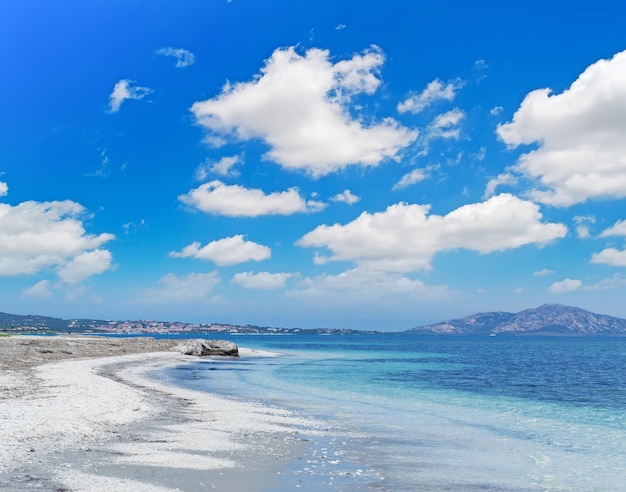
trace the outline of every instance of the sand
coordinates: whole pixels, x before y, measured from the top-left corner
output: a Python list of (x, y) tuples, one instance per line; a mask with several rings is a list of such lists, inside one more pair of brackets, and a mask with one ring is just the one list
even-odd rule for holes
[[(218, 395), (177, 388), (153, 376), (163, 367), (194, 362), (199, 359), (171, 351), (176, 342), (171, 340), (83, 337), (79, 336), (41, 337), (12, 336), (0, 338), (0, 491), (40, 490), (53, 491), (141, 491), (261, 490), (271, 485), (290, 465), (308, 451), (307, 439), (302, 436), (318, 433), (321, 424), (283, 409), (225, 398)], [(250, 350), (240, 349), (241, 358), (261, 355)]]

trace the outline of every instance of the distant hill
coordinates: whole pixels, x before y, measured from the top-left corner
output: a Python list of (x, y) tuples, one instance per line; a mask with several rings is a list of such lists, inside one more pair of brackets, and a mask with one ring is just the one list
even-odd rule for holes
[(36, 315), (20, 315), (4, 313), (0, 313), (0, 331), (5, 330), (12, 331), (16, 330), (25, 331), (51, 331), (58, 332), (62, 331), (66, 332), (71, 331), (85, 331), (105, 323), (105, 321), (84, 319), (76, 320), (67, 320), (58, 318)]
[(352, 333), (371, 334), (376, 332), (328, 328), (314, 328), (306, 329), (296, 328), (264, 327), (253, 325), (244, 325), (213, 323), (188, 323), (164, 321), (136, 320), (132, 321), (128, 320), (123, 321), (86, 319), (65, 319), (35, 315), (21, 315), (0, 313), (0, 332), (13, 333), (58, 333), (67, 332), (82, 333), (146, 335), (165, 334), (293, 334), (348, 334)]
[(516, 313), (500, 312), (480, 313), (462, 318), (409, 329), (406, 333), (427, 334), (460, 335), (489, 334), (502, 335), (558, 335), (581, 336), (615, 336), (626, 335), (626, 320), (610, 316), (597, 314), (578, 308), (555, 304), (547, 304), (533, 309), (529, 309)]

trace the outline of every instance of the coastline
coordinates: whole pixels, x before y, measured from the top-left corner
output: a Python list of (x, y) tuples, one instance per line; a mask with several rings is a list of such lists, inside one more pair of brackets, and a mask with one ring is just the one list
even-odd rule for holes
[[(164, 367), (195, 362), (199, 359), (169, 351), (178, 341), (169, 340), (80, 337), (19, 337), (0, 338), (0, 414), (3, 424), (0, 428), (0, 489), (8, 491), (33, 490), (77, 491), (118, 490), (145, 492), (220, 490), (236, 486), (241, 490), (264, 490), (308, 451), (309, 443), (302, 435), (319, 433), (320, 424), (283, 409), (225, 398), (218, 395), (174, 387), (150, 376)], [(254, 356), (256, 352), (242, 349), (242, 358)]]

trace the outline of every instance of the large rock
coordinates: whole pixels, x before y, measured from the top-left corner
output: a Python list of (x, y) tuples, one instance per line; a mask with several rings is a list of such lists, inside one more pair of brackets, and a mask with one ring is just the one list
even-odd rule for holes
[(175, 349), (185, 355), (202, 356), (239, 356), (238, 351), (238, 346), (232, 342), (224, 340), (214, 340), (192, 339), (181, 343), (175, 347)]

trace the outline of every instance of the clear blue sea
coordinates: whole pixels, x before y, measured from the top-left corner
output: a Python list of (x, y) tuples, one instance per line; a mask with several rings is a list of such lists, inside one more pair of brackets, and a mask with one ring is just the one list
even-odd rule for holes
[(626, 338), (509, 337), (457, 337), (387, 334), (377, 335), (309, 336), (231, 336), (240, 346), (278, 352), (281, 356), (222, 361), (200, 361), (191, 367), (170, 369), (167, 376), (181, 385), (288, 408), (329, 422), (329, 432), (311, 438), (311, 449), (305, 459), (299, 459), (282, 479), (280, 490), (497, 491), (626, 491)]

